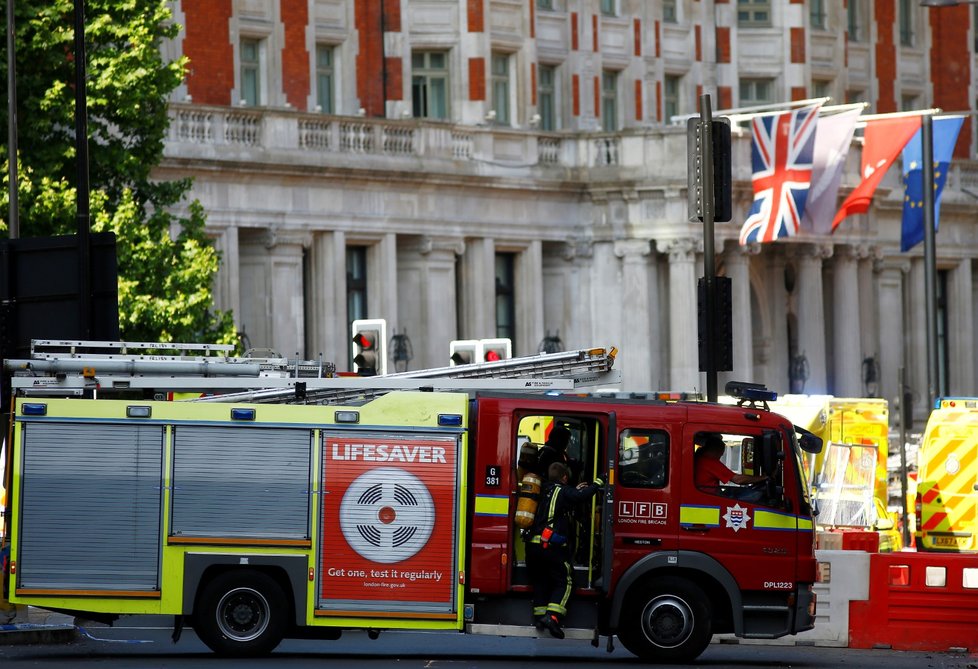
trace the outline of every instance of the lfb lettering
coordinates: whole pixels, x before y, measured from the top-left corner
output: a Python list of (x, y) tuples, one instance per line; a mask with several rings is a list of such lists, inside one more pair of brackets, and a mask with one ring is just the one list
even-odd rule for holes
[(660, 519), (664, 519), (668, 517), (667, 504), (663, 503), (621, 501), (619, 507), (619, 516), (624, 517)]

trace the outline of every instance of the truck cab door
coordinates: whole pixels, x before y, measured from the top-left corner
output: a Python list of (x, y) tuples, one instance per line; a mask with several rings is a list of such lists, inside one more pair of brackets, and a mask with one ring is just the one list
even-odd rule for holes
[(602, 554), (600, 576), (596, 583), (598, 587), (607, 592), (611, 584), (614, 550), (614, 518), (615, 498), (614, 494), (615, 450), (614, 445), (617, 432), (617, 417), (615, 412), (610, 412), (608, 419), (608, 437), (605, 441), (606, 445), (603, 469), (610, 481), (606, 479), (603, 494), (598, 496), (598, 510), (601, 520)]
[[(741, 425), (733, 426), (688, 424), (684, 432), (679, 550), (706, 554), (718, 560), (737, 580), (741, 590), (791, 590), (795, 587), (799, 534), (796, 515), (797, 510), (785, 495), (785, 485), (792, 485), (793, 467), (786, 459), (786, 445), (779, 432)], [(736, 474), (768, 475), (773, 481), (762, 491), (730, 485), (697, 485), (695, 445), (707, 433), (721, 436), (725, 445), (724, 464)], [(807, 542), (812, 540), (810, 527), (806, 533)]]

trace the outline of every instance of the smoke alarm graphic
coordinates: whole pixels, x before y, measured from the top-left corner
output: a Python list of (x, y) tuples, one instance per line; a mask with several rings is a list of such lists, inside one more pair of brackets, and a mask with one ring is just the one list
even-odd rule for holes
[(435, 519), (434, 505), (430, 492), (419, 478), (407, 471), (390, 467), (374, 469), (356, 478), (344, 494), (340, 507), (340, 526), (347, 543), (363, 558), (380, 563), (396, 563), (412, 557), (425, 546), (431, 535)]

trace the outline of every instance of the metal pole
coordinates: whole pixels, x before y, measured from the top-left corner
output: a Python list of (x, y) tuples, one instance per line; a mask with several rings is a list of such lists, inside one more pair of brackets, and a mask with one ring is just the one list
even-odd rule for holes
[(925, 115), (922, 119), (921, 139), (922, 143), (922, 160), (924, 232), (926, 337), (928, 398), (929, 404), (927, 408), (928, 413), (933, 409), (938, 392), (937, 316), (936, 311), (936, 265), (935, 248), (936, 244), (935, 225), (933, 138), (933, 120), (931, 115)]
[(79, 330), (82, 339), (92, 339), (92, 307), (90, 237), (90, 215), (88, 153), (86, 70), (84, 11), (84, 0), (74, 0), (74, 36), (76, 155), (77, 165), (76, 214), (79, 257)]
[(714, 232), (715, 202), (713, 165), (712, 120), (711, 98), (707, 93), (700, 97), (700, 161), (702, 173), (701, 208), (703, 220), (704, 241), (705, 315), (706, 359), (705, 364), (706, 371), (707, 401), (716, 402), (718, 398), (716, 315), (715, 247)]
[(899, 435), (900, 443), (899, 448), (900, 464), (901, 502), (902, 533), (904, 546), (909, 546), (911, 538), (909, 525), (908, 488), (907, 455), (906, 451), (907, 433), (906, 428), (912, 407), (908, 405), (905, 389), (905, 368), (901, 366), (898, 370), (899, 404), (900, 410), (898, 418), (899, 424)]
[(17, 136), (16, 73), (14, 0), (7, 0), (6, 7), (8, 90), (8, 148), (9, 196), (8, 230), (10, 239), (17, 239), (19, 234)]

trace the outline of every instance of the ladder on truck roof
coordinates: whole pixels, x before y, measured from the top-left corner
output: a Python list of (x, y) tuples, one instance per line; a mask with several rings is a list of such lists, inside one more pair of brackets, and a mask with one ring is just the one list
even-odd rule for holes
[(489, 362), (412, 371), (379, 376), (336, 376), (333, 363), (274, 357), (231, 357), (231, 345), (216, 345), (47, 340), (33, 340), (30, 359), (3, 361), (15, 393), (22, 396), (78, 396), (94, 390), (105, 396), (127, 391), (208, 393), (189, 401), (325, 404), (364, 401), (395, 389), (457, 390), (516, 390), (539, 392), (610, 386), (620, 382), (620, 373), (612, 368), (618, 349), (594, 348), (536, 355)]

